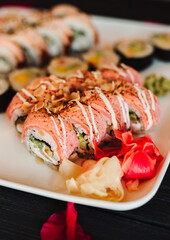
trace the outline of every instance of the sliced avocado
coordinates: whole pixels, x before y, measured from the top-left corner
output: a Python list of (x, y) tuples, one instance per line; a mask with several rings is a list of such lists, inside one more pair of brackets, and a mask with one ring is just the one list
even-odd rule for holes
[(45, 150), (50, 157), (53, 157), (53, 152), (50, 147), (51, 146), (47, 146), (49, 145), (43, 141), (37, 139), (32, 135), (31, 134), (30, 140), (34, 143), (34, 147), (36, 148), (40, 148), (39, 149), (42, 155), (43, 154), (44, 156), (44, 151), (43, 153), (42, 149), (46, 149)]
[(79, 31), (74, 29), (72, 29), (73, 33), (73, 38), (74, 40), (82, 36), (85, 36), (85, 33), (83, 31)]
[(107, 134), (111, 135), (110, 134), (112, 129), (111, 130), (111, 125), (107, 124)]
[(78, 139), (80, 144), (80, 148), (86, 150), (88, 146), (88, 142), (89, 144), (88, 140), (85, 140), (83, 134), (79, 133), (78, 135)]
[(139, 117), (136, 115), (137, 114), (132, 111), (129, 111), (129, 114), (131, 122), (136, 123), (139, 121)]

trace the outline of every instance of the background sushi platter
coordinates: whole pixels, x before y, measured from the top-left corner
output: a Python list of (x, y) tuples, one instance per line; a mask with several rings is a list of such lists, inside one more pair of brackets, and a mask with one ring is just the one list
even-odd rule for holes
[[(49, 197), (56, 199), (75, 202), (91, 206), (95, 206), (109, 209), (120, 210), (126, 210), (138, 207), (150, 200), (156, 192), (167, 170), (170, 160), (170, 155), (168, 158), (168, 152), (170, 145), (170, 126), (169, 122), (170, 116), (170, 94), (160, 99), (162, 110), (162, 115), (160, 124), (148, 134), (151, 134), (155, 143), (158, 147), (160, 151), (166, 158), (158, 170), (158, 173), (156, 177), (142, 184), (137, 192), (131, 193), (125, 193), (125, 198), (123, 202), (119, 203), (109, 202), (99, 200), (89, 199), (79, 196), (68, 195), (66, 191), (64, 180), (57, 171), (47, 167), (47, 166), (36, 161), (34, 157), (30, 155), (21, 143), (19, 136), (17, 138), (15, 129), (9, 123), (5, 114), (0, 114), (0, 151), (1, 155), (0, 160), (0, 184), (9, 187)], [(93, 21), (99, 32), (100, 46), (111, 45), (122, 38), (126, 38), (130, 35), (130, 38), (139, 38), (144, 39), (153, 34), (159, 32), (170, 32), (170, 27), (166, 26), (141, 23), (110, 18), (98, 17), (93, 17)], [(170, 78), (170, 63), (154, 60), (151, 66), (141, 73), (143, 77), (153, 73)]]

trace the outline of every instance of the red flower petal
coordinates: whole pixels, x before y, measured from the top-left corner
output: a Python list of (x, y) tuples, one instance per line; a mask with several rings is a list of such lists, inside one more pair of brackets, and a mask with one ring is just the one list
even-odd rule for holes
[(40, 232), (41, 240), (91, 240), (91, 236), (85, 235), (83, 230), (81, 226), (80, 225), (76, 223), (77, 219), (77, 212), (74, 207), (74, 203), (68, 203), (67, 211), (62, 211), (62, 212), (51, 215), (47, 222), (43, 224), (42, 228)]
[(75, 238), (76, 223), (77, 219), (77, 212), (74, 207), (74, 203), (68, 203), (67, 210), (66, 222), (67, 224), (67, 240), (74, 240)]
[(51, 215), (47, 222), (43, 224), (42, 228), (40, 232), (41, 240), (65, 240), (66, 225), (65, 220), (66, 215), (65, 211), (62, 211), (62, 212)]

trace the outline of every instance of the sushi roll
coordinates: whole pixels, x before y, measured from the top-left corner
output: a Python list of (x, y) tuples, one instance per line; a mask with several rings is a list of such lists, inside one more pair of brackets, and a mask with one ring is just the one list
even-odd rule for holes
[(56, 58), (51, 60), (50, 64), (49, 64), (47, 69), (48, 69), (49, 74), (52, 74), (56, 76), (61, 78), (65, 78), (76, 71), (77, 70), (87, 70), (88, 68), (88, 64), (78, 58), (72, 57), (59, 57), (61, 58)]
[(55, 165), (59, 165), (62, 161), (63, 158), (69, 158), (76, 149), (78, 147), (79, 143), (77, 136), (71, 124), (67, 122), (59, 115), (49, 113), (44, 109), (42, 109), (37, 111), (29, 113), (28, 117), (27, 117), (23, 127), (22, 140), (26, 145), (29, 151), (33, 153), (34, 155), (43, 159), (47, 163)]
[(17, 92), (21, 90), (23, 88), (25, 88), (32, 82), (37, 78), (45, 76), (45, 70), (39, 69), (40, 68), (31, 67), (33, 68), (29, 68), (19, 69), (15, 70), (8, 75), (9, 81), (12, 88), (15, 92)]
[(121, 62), (126, 64), (136, 69), (137, 70), (142, 70), (147, 67), (151, 64), (153, 58), (154, 50), (153, 46), (148, 42), (144, 40), (140, 40), (136, 39), (132, 40), (126, 40), (126, 39), (118, 42), (115, 47), (115, 51), (119, 54), (121, 58)]
[(5, 112), (7, 107), (13, 96), (13, 93), (10, 87), (9, 83), (4, 76), (0, 76), (0, 113), (3, 112)]
[(118, 66), (113, 64), (109, 67), (101, 69), (100, 71), (103, 78), (108, 80), (109, 81), (115, 81), (117, 80), (129, 82), (135, 84), (137, 83), (138, 84), (141, 86), (143, 85), (141, 76), (140, 75), (135, 69), (122, 63)]
[(40, 78), (31, 83), (30, 84), (27, 88), (23, 88), (18, 92), (15, 95), (9, 105), (6, 112), (8, 119), (15, 125), (16, 129), (18, 132), (22, 132), (22, 127), (25, 120), (25, 119), (30, 111), (41, 109), (42, 107), (53, 106), (52, 102), (55, 103), (55, 106), (58, 106), (60, 103), (59, 99), (65, 97), (65, 94), (69, 94), (69, 87), (65, 85), (65, 81), (63, 79), (59, 79), (54, 76), (49, 77), (41, 78)]
[(54, 6), (51, 10), (51, 13), (53, 17), (62, 18), (67, 17), (65, 16), (77, 14), (79, 13), (79, 9), (76, 7), (72, 5), (68, 4), (62, 4)]
[(82, 55), (82, 57), (89, 65), (90, 70), (94, 70), (104, 68), (110, 67), (110, 66), (115, 64), (116, 66), (119, 62), (119, 58), (120, 59), (118, 55), (112, 51), (107, 50), (103, 49), (94, 49)]
[(5, 15), (0, 17), (0, 33), (7, 34), (12, 34), (19, 30), (23, 28), (22, 23), (22, 17), (16, 14), (9, 13)]
[(27, 29), (27, 30), (19, 32), (18, 33), (11, 36), (11, 40), (18, 44), (22, 49), (24, 53), (27, 65), (39, 66), (43, 64), (47, 59), (48, 55), (47, 54), (47, 46), (45, 41), (41, 35), (36, 31), (33, 29)]
[(139, 86), (138, 84), (134, 85), (130, 83), (122, 81), (114, 81), (114, 87), (112, 90), (101, 87), (102, 88), (96, 87), (94, 92), (92, 91), (90, 98), (86, 99), (84, 103), (89, 105), (101, 114), (105, 119), (110, 129), (115, 130), (120, 130), (124, 131), (130, 129), (132, 129), (133, 132), (138, 133), (143, 131), (147, 131), (156, 125), (157, 125), (160, 119), (160, 104), (156, 96), (148, 90)]
[(47, 46), (47, 50), (50, 57), (54, 57), (59, 56), (65, 53), (70, 45), (71, 38), (72, 32), (64, 22), (60, 20), (59, 21), (55, 20), (57, 21), (51, 21), (44, 23), (40, 26), (36, 28), (36, 31), (42, 36), (45, 41)]
[(6, 74), (13, 70), (15, 68), (21, 66), (24, 62), (24, 55), (21, 47), (17, 44), (11, 41), (8, 37), (2, 36), (0, 36), (0, 74)]
[(66, 79), (69, 82), (76, 82), (80, 84), (81, 82), (81, 86), (79, 87), (87, 87), (87, 89), (90, 85), (92, 87), (99, 86), (106, 83), (117, 81), (117, 80), (122, 81), (129, 82), (133, 84), (138, 84), (141, 86), (143, 85), (141, 76), (140, 75), (136, 70), (124, 64), (119, 65), (121, 66), (112, 65), (112, 67), (108, 68), (104, 68), (97, 71), (81, 71), (79, 70), (68, 76)]
[(76, 100), (71, 104), (72, 103), (67, 104), (67, 105), (63, 111), (61, 111), (60, 115), (69, 123), (71, 123), (77, 135), (79, 142), (79, 147), (77, 150), (78, 154), (83, 155), (89, 154), (94, 154), (94, 145), (93, 141), (96, 140), (97, 144), (101, 145), (105, 138), (107, 131), (107, 127), (105, 119), (101, 116), (101, 114), (94, 109), (89, 105), (85, 105), (78, 100)]
[(153, 45), (155, 49), (155, 56), (161, 59), (162, 60), (166, 61), (170, 61), (170, 33), (157, 33), (159, 34), (154, 34), (151, 38), (151, 42)]
[(91, 19), (88, 15), (84, 14), (75, 14), (77, 15), (72, 15), (68, 16), (63, 19), (65, 22), (71, 29), (73, 33), (73, 36), (71, 46), (71, 53), (78, 53), (82, 52), (87, 51), (96, 45), (98, 41), (98, 35), (96, 30), (92, 23)]
[(134, 88), (129, 91), (125, 91), (121, 94), (124, 100), (127, 104), (129, 109), (130, 122), (131, 128), (133, 132), (138, 133), (144, 131), (148, 131), (159, 123), (160, 119), (161, 112), (160, 111), (160, 104), (158, 99), (151, 91), (147, 89), (142, 87), (142, 88), (137, 85), (135, 85), (132, 87)]

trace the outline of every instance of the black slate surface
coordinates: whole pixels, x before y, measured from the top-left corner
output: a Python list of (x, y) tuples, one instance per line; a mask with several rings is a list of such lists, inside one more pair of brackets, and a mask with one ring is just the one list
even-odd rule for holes
[[(170, 240), (170, 168), (167, 172), (159, 190), (152, 200), (143, 206), (137, 209), (129, 211), (113, 211), (80, 205), (76, 204), (75, 206), (78, 213), (78, 222), (82, 225), (85, 232), (93, 237), (91, 239), (100, 240), (124, 239), (151, 240)], [(66, 202), (59, 201), (31, 194), (3, 187), (0, 187), (0, 240), (13, 240), (17, 239), (29, 240), (40, 239), (39, 233), (43, 223), (47, 220), (50, 215), (56, 212), (66, 209)]]

